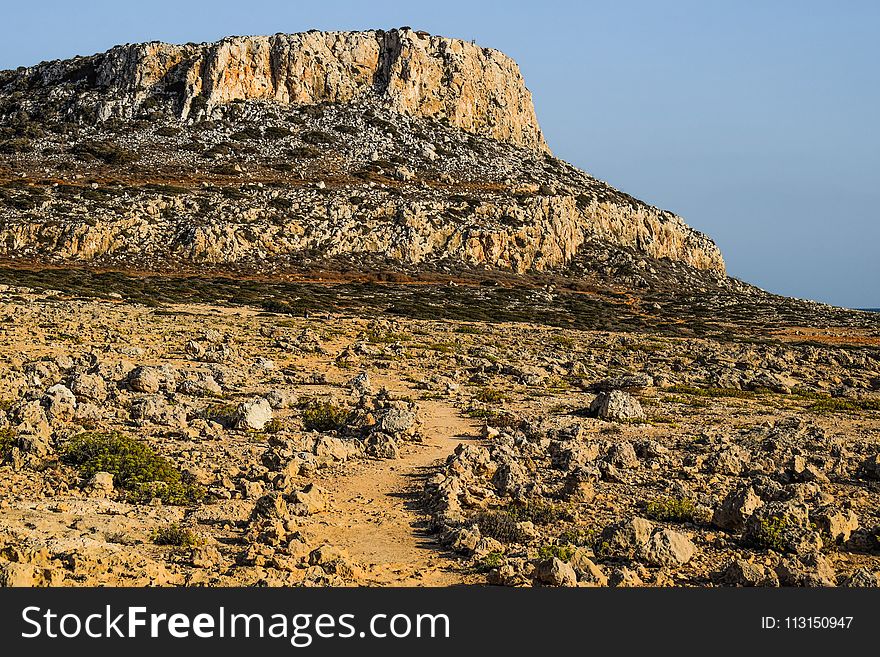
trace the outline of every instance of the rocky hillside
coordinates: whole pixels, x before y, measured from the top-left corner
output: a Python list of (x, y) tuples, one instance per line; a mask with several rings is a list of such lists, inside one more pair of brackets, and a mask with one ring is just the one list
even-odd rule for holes
[(191, 266), (255, 272), (328, 267), (364, 271), (381, 266), (447, 273), (469, 269), (523, 273), (562, 270), (602, 246), (648, 258), (676, 261), (723, 279), (724, 263), (715, 244), (675, 215), (634, 199), (551, 155), (538, 126), (530, 95), (515, 63), (498, 51), (406, 29), (386, 31), (321, 33), (229, 38), (213, 44), (175, 46), (157, 43), (120, 46), (102, 54), (0, 73), (0, 254), (7, 259), (161, 270)]

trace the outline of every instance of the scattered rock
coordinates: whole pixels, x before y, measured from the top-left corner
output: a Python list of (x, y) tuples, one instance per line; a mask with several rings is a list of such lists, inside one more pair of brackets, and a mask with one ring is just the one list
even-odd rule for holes
[(638, 400), (628, 393), (618, 390), (613, 390), (609, 392), (600, 392), (592, 403), (589, 410), (591, 414), (603, 420), (623, 422), (644, 420), (646, 416)]
[(233, 417), (232, 423), (235, 428), (259, 431), (263, 430), (267, 424), (273, 419), (273, 413), (270, 403), (264, 398), (260, 397), (256, 397), (251, 400), (239, 404)]

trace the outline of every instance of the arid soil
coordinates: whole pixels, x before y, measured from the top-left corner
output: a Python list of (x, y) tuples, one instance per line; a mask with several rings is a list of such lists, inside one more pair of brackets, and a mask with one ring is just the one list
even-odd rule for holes
[(876, 585), (880, 561), (878, 502), (880, 474), (880, 354), (872, 328), (813, 331), (791, 327), (774, 338), (677, 337), (642, 331), (580, 331), (532, 323), (415, 319), (351, 311), (295, 316), (238, 304), (152, 304), (5, 285), (0, 292), (0, 483), (0, 578), (8, 585), (374, 585), (441, 586), (459, 584), (550, 585)]

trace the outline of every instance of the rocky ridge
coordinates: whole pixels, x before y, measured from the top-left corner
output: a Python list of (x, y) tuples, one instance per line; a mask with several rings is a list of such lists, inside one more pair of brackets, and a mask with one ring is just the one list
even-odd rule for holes
[(226, 39), (216, 44), (174, 46), (151, 44), (120, 46), (104, 54), (0, 73), (0, 181), (0, 255), (21, 260), (135, 266), (149, 270), (175, 269), (186, 263), (256, 271), (279, 270), (342, 259), (353, 270), (372, 270), (375, 257), (414, 270), (491, 269), (518, 273), (560, 270), (573, 261), (587, 243), (632, 250), (647, 258), (671, 260), (724, 277), (724, 263), (716, 244), (672, 213), (646, 205), (550, 155), (535, 119), (530, 97), (513, 62), (496, 51), (404, 29), (389, 32), (321, 33)]

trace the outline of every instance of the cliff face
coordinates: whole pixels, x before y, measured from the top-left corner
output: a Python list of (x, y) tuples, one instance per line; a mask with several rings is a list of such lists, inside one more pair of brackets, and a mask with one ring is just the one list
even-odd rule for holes
[(0, 257), (56, 262), (85, 262), (152, 269), (198, 264), (260, 271), (333, 261), (366, 271), (377, 261), (401, 268), (453, 271), (460, 267), (496, 269), (520, 273), (557, 271), (595, 257), (597, 244), (634, 253), (639, 258), (668, 259), (723, 276), (724, 262), (716, 245), (673, 213), (650, 206), (551, 156), (537, 124), (531, 100), (515, 63), (501, 53), (464, 42), (406, 30), (320, 33), (228, 38), (213, 44), (173, 45), (154, 43), (120, 46), (103, 54), (0, 73)]
[(181, 117), (203, 116), (215, 106), (241, 100), (268, 100), (288, 104), (346, 103), (368, 99), (403, 114), (445, 121), (463, 130), (532, 149), (547, 150), (528, 91), (516, 63), (501, 52), (462, 41), (407, 30), (344, 32), (313, 32), (250, 37), (230, 37), (211, 44), (172, 45), (158, 42), (119, 46), (94, 57), (43, 64), (20, 73), (6, 88), (62, 88), (63, 83), (78, 79), (88, 81), (92, 94), (84, 95), (78, 87), (76, 104), (96, 109), (100, 119), (115, 117), (129, 118), (147, 103), (170, 103)]

